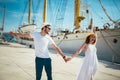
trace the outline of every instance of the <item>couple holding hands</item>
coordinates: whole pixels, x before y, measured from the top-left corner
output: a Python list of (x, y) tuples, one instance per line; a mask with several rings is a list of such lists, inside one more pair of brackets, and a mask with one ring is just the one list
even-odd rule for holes
[(36, 76), (36, 80), (41, 80), (42, 72), (44, 66), (45, 70), (45, 71), (47, 75), (47, 80), (53, 80), (52, 77), (52, 68), (51, 59), (49, 53), (48, 46), (49, 44), (53, 46), (53, 47), (63, 58), (65, 62), (69, 61), (79, 54), (83, 51), (85, 52), (85, 55), (84, 60), (82, 64), (82, 66), (80, 66), (80, 70), (77, 77), (77, 80), (93, 80), (93, 78), (96, 72), (98, 65), (98, 61), (97, 56), (96, 54), (97, 50), (95, 46), (96, 40), (96, 36), (97, 35), (93, 34), (88, 35), (85, 41), (81, 47), (74, 53), (70, 56), (64, 56), (64, 55), (60, 48), (59, 48), (48, 34), (49, 33), (51, 28), (49, 27), (52, 26), (48, 23), (44, 23), (42, 26), (41, 32), (31, 32), (29, 36), (34, 39), (35, 53), (36, 58), (35, 59)]

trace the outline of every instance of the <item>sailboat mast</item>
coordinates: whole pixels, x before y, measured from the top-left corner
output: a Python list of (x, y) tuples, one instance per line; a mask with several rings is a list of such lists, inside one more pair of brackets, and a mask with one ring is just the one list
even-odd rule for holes
[(79, 29), (80, 28), (80, 24), (81, 20), (85, 19), (86, 18), (82, 15), (81, 17), (80, 14), (80, 0), (75, 0), (75, 4), (74, 11), (75, 9), (74, 13), (75, 11), (74, 16), (74, 23), (75, 29)]
[(30, 24), (31, 13), (32, 1), (33, 0), (29, 0), (29, 5), (28, 16), (28, 24)]
[(6, 7), (4, 5), (3, 10), (3, 15), (2, 26), (2, 30), (4, 30), (4, 25), (5, 15), (5, 11)]
[(43, 18), (43, 22), (46, 22), (47, 10), (47, 0), (44, 0), (44, 5)]

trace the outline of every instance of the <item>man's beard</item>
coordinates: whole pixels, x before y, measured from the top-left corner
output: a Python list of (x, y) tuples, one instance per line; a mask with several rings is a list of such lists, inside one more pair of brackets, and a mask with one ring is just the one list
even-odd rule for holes
[(48, 34), (50, 33), (45, 30), (45, 33)]

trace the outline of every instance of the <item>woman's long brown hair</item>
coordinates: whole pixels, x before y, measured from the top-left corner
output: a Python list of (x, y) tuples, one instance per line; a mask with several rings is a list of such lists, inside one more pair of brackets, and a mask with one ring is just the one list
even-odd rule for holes
[(90, 37), (91, 37), (95, 38), (94, 42), (92, 43), (95, 44), (96, 43), (96, 37), (97, 38), (95, 34), (91, 34), (87, 36), (85, 42), (86, 44), (90, 43)]

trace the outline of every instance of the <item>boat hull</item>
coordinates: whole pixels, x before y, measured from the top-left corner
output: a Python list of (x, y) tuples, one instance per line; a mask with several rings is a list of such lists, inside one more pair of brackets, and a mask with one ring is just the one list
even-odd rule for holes
[[(97, 49), (97, 55), (99, 60), (105, 60), (107, 61), (120, 63), (120, 48), (119, 50), (120, 46), (120, 29), (116, 30), (108, 30), (96, 31), (97, 37), (97, 41), (96, 45)], [(55, 42), (62, 50), (64, 52), (71, 54), (73, 53), (80, 48), (80, 47), (84, 42), (86, 38), (86, 36), (90, 34), (91, 33), (86, 32), (88, 33), (84, 32), (86, 33), (74, 33), (73, 35), (73, 33), (65, 35), (61, 35), (53, 37), (52, 37)], [(33, 42), (34, 41), (25, 40), (21, 39), (17, 41), (19, 41), (19, 43), (23, 43), (31, 47), (31, 46), (34, 47)], [(80, 55), (84, 56), (84, 55), (83, 51)], [(50, 45), (49, 48), (52, 48)]]
[[(103, 31), (98, 31), (96, 32), (98, 36), (97, 43), (96, 42), (97, 51), (97, 55), (99, 60), (105, 60), (109, 61), (116, 62), (120, 63), (120, 48), (119, 50), (120, 46), (120, 30), (105, 30)], [(68, 53), (72, 53), (79, 49), (80, 47), (84, 42), (87, 35), (91, 33), (78, 33), (76, 34), (69, 34), (65, 36), (68, 37), (63, 39), (63, 36), (61, 36), (53, 37), (54, 40), (63, 51)], [(82, 54), (79, 54), (83, 56), (84, 56), (83, 52)]]
[(19, 28), (22, 30), (23, 34), (24, 33), (33, 31), (36, 27), (36, 25), (35, 24), (31, 24), (29, 25), (25, 25), (22, 27)]

